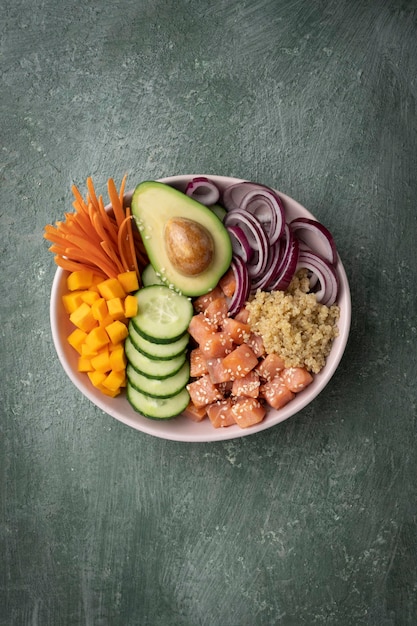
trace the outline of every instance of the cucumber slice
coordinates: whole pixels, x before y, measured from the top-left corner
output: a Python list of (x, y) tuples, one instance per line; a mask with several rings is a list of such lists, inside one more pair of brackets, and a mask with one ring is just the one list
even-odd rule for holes
[(139, 372), (149, 378), (164, 379), (178, 372), (186, 360), (186, 351), (169, 360), (158, 360), (149, 358), (136, 349), (130, 337), (127, 337), (125, 343), (125, 351), (126, 357), (130, 364)]
[(134, 321), (129, 321), (129, 337), (137, 350), (149, 358), (157, 360), (168, 360), (179, 355), (185, 351), (189, 343), (190, 338), (187, 332), (179, 339), (173, 342), (165, 344), (162, 344), (149, 341), (140, 335), (135, 328)]
[(193, 314), (193, 308), (191, 300), (185, 296), (179, 294), (165, 285), (152, 285), (136, 291), (136, 296), (138, 304), (138, 313), (133, 319), (136, 330), (146, 339), (152, 342), (159, 343), (169, 343), (175, 341), (181, 337), (187, 329)]
[(143, 375), (133, 368), (131, 364), (128, 364), (126, 371), (127, 380), (136, 390), (146, 395), (159, 398), (168, 398), (177, 394), (185, 387), (189, 380), (190, 370), (187, 360), (176, 374), (163, 379), (152, 379)]
[(152, 285), (163, 284), (163, 282), (156, 272), (151, 264), (149, 264), (143, 269), (141, 277), (144, 288)]
[(155, 398), (142, 393), (134, 388), (128, 380), (127, 385), (127, 398), (133, 408), (143, 416), (152, 419), (170, 419), (180, 414), (188, 405), (190, 397), (186, 387), (182, 388), (180, 392), (175, 395), (168, 398)]

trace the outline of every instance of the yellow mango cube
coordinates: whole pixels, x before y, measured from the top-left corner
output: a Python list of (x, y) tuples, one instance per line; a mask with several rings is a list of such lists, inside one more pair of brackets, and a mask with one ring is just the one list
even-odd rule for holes
[(82, 350), (82, 346), (85, 341), (87, 337), (87, 333), (78, 328), (77, 327), (67, 338), (68, 343), (80, 354)]
[(130, 318), (135, 316), (137, 313), (138, 308), (137, 301), (136, 297), (132, 295), (127, 295), (124, 301), (124, 314), (126, 318)]
[(103, 386), (113, 392), (115, 392), (120, 389), (121, 385), (124, 383), (125, 377), (125, 373), (122, 371), (110, 371), (109, 373), (102, 383)]
[(107, 374), (103, 372), (101, 372), (94, 370), (96, 371), (87, 372), (87, 374), (93, 386), (99, 388), (100, 386), (107, 376)]
[(92, 315), (91, 308), (87, 303), (83, 302), (76, 310), (71, 313), (70, 317), (70, 321), (76, 326), (82, 330), (88, 333), (98, 324)]
[(101, 296), (107, 300), (114, 298), (123, 298), (127, 295), (121, 283), (115, 278), (110, 278), (106, 280), (99, 283), (97, 287)]
[(124, 291), (128, 293), (139, 290), (139, 284), (137, 276), (135, 271), (126, 271), (126, 272), (118, 274), (117, 278), (123, 287)]
[(119, 343), (123, 341), (128, 336), (128, 331), (127, 327), (123, 322), (116, 320), (110, 324), (105, 327), (107, 333), (111, 342), (114, 343)]
[(79, 372), (89, 372), (93, 371), (93, 368), (90, 359), (85, 357), (81, 355), (78, 359), (78, 363), (77, 368)]
[(95, 319), (100, 322), (104, 320), (108, 315), (108, 309), (106, 299), (99, 297), (91, 304), (92, 314)]
[(73, 313), (83, 302), (82, 297), (83, 291), (81, 290), (71, 292), (67, 293), (62, 296), (62, 301), (66, 312), (69, 314)]
[(124, 303), (121, 298), (117, 297), (118, 298), (113, 298), (107, 301), (108, 312), (111, 317), (115, 320), (120, 320), (125, 317), (124, 308)]
[(93, 351), (97, 352), (103, 348), (109, 343), (109, 339), (108, 335), (106, 331), (103, 327), (98, 326), (90, 331), (87, 336), (85, 340), (86, 345)]
[(126, 370), (127, 361), (123, 345), (119, 345), (114, 349), (110, 352), (110, 359), (111, 369), (117, 372)]
[(81, 299), (84, 303), (85, 302), (91, 306), (96, 300), (100, 298), (99, 292), (95, 291), (90, 290), (92, 289), (88, 289), (81, 292)]
[(121, 389), (120, 388), (116, 389), (118, 390), (112, 391), (104, 386), (104, 384), (102, 384), (98, 386), (99, 391), (105, 395), (113, 398), (119, 395), (121, 391)]
[(92, 285), (93, 279), (93, 272), (86, 270), (78, 270), (70, 273), (67, 279), (67, 286), (70, 291), (73, 291), (83, 289), (88, 289)]
[(101, 372), (107, 372), (111, 370), (110, 355), (107, 349), (103, 349), (97, 356), (91, 358), (91, 364), (94, 370)]

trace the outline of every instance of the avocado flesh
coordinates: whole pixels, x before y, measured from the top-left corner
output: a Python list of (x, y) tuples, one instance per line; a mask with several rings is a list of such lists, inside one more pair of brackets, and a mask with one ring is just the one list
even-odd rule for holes
[[(229, 267), (232, 259), (232, 249), (229, 235), (222, 222), (213, 211), (180, 191), (165, 184), (154, 181), (146, 181), (139, 184), (134, 191), (131, 204), (132, 213), (135, 218), (150, 261), (156, 272), (161, 275), (163, 281), (185, 295), (192, 297), (202, 295), (213, 289)], [(184, 218), (198, 223), (209, 232), (213, 240), (214, 248), (211, 263), (206, 269), (196, 276), (184, 275), (172, 264), (168, 256), (165, 240), (165, 225), (174, 218)]]

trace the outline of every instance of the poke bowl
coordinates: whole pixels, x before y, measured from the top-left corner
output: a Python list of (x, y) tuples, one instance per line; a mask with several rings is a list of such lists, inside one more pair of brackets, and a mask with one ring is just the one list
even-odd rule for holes
[[(246, 436), (260, 432), (275, 426), (300, 412), (317, 398), (332, 378), (341, 360), (348, 340), (351, 318), (351, 301), (348, 281), (342, 261), (335, 250), (334, 272), (337, 278), (337, 296), (336, 303), (339, 308), (339, 315), (337, 323), (338, 331), (337, 336), (333, 339), (330, 351), (326, 358), (325, 364), (319, 372), (314, 374), (312, 382), (283, 407), (278, 409), (268, 406), (264, 420), (248, 428), (242, 428), (235, 424), (222, 428), (214, 428), (209, 419), (194, 421), (182, 413), (170, 419), (149, 419), (133, 408), (124, 391), (115, 397), (108, 396), (92, 385), (87, 375), (78, 368), (78, 354), (68, 342), (68, 337), (74, 328), (63, 303), (63, 297), (68, 290), (67, 283), (69, 272), (61, 267), (56, 270), (52, 286), (50, 304), (50, 319), (53, 341), (60, 362), (64, 370), (76, 388), (100, 410), (124, 424), (143, 433), (172, 441), (189, 442), (214, 442)], [(225, 190), (240, 183), (247, 182), (237, 178), (213, 175), (180, 175), (159, 179), (160, 182), (184, 193), (192, 181), (208, 179), (218, 188), (221, 199)], [(287, 224), (297, 219), (319, 221), (306, 208), (282, 192), (273, 190), (284, 207)], [(123, 195), (125, 205), (131, 205), (133, 190)]]

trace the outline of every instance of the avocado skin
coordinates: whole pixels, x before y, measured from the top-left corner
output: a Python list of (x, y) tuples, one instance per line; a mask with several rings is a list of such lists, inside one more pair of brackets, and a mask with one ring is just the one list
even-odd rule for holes
[[(201, 204), (180, 191), (164, 183), (153, 181), (146, 181), (137, 185), (133, 194), (131, 205), (132, 214), (136, 220), (146, 250), (150, 261), (156, 272), (163, 277), (164, 282), (183, 294), (190, 297), (194, 297), (205, 294), (216, 286), (219, 280), (228, 269), (232, 259), (232, 249), (229, 235), (221, 220), (211, 209)], [(170, 219), (178, 217), (193, 220), (208, 230), (213, 238), (214, 246), (213, 258), (209, 267), (197, 276), (186, 276), (180, 273), (170, 262), (166, 249), (164, 238), (164, 227)]]

